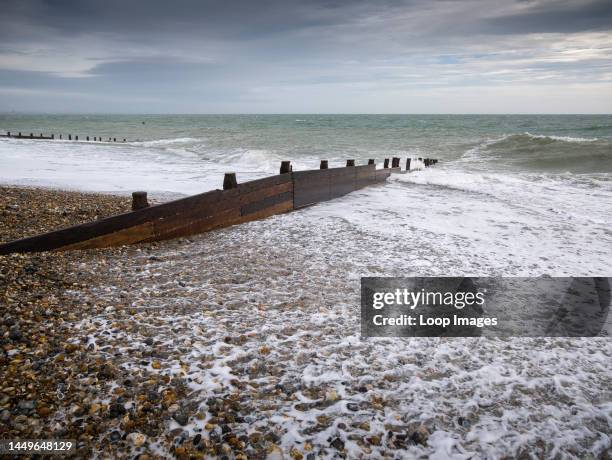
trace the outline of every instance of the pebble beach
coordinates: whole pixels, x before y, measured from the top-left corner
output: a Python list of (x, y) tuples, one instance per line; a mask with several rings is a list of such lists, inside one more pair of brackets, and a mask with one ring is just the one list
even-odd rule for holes
[[(169, 242), (91, 251), (0, 256), (0, 438), (77, 440), (76, 457), (123, 458), (308, 458), (609, 458), (612, 415), (610, 380), (612, 348), (608, 337), (584, 339), (361, 339), (359, 333), (359, 274), (392, 275), (376, 254), (391, 250), (392, 242), (373, 243), (365, 233), (339, 247), (348, 222), (325, 218), (315, 226), (299, 225), (313, 217), (304, 211)], [(0, 194), (0, 242), (129, 210), (130, 202), (124, 197), (33, 188), (1, 187)], [(360, 255), (349, 260), (343, 254), (353, 251)]]

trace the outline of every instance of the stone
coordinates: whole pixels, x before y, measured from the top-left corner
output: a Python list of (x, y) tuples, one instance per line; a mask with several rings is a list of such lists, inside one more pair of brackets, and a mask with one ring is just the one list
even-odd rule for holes
[(376, 436), (372, 436), (367, 438), (366, 439), (370, 445), (380, 446), (381, 444), (381, 440), (380, 436), (374, 435)]
[(185, 426), (188, 422), (189, 417), (184, 413), (180, 411), (178, 412), (177, 412), (172, 416), (175, 421), (181, 426)]
[(270, 447), (270, 449), (266, 458), (266, 460), (284, 460), (284, 456), (283, 452), (278, 446), (274, 445)]
[(330, 446), (340, 451), (344, 450), (344, 441), (338, 437), (336, 437), (331, 441)]
[(358, 411), (359, 409), (359, 404), (355, 403), (348, 403), (346, 407), (347, 407), (348, 410), (353, 411)]
[(280, 441), (280, 437), (275, 433), (273, 432), (269, 432), (265, 434), (264, 439), (272, 443), (277, 443)]
[(146, 435), (143, 434), (138, 432), (134, 432), (129, 434), (128, 434), (126, 439), (132, 443), (135, 447), (139, 447), (143, 445), (146, 441)]
[(21, 332), (18, 326), (14, 326), (10, 328), (9, 333), (9, 338), (14, 341), (20, 341), (23, 337)]
[(115, 403), (114, 403), (110, 405), (109, 410), (109, 414), (111, 418), (117, 418), (123, 416), (126, 412), (126, 410), (123, 404)]
[(17, 405), (17, 409), (25, 413), (32, 411), (35, 407), (36, 403), (32, 400), (20, 400)]
[(429, 433), (427, 429), (424, 425), (420, 425), (411, 435), (410, 437), (412, 441), (416, 443), (421, 445), (426, 446), (429, 437)]
[(461, 416), (459, 417), (458, 418), (458, 424), (463, 427), (465, 428), (469, 428), (470, 424), (469, 420), (466, 418)]

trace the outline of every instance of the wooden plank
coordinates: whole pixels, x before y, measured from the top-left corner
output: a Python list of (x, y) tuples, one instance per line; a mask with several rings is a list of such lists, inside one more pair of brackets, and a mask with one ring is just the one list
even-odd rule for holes
[(333, 177), (330, 184), (330, 199), (342, 196), (351, 192), (355, 189), (356, 167), (347, 167), (345, 172), (340, 173)]
[(97, 237), (84, 241), (61, 247), (56, 250), (88, 249), (110, 247), (119, 245), (134, 244), (154, 235), (154, 222), (147, 222), (131, 227), (108, 234)]
[(189, 220), (174, 218), (160, 220), (155, 223), (155, 235), (142, 241), (143, 243), (147, 242), (156, 241), (188, 236), (239, 223), (241, 218), (240, 208), (223, 211), (213, 216), (208, 216)]
[(325, 170), (321, 170), (321, 174), (311, 175), (299, 175), (294, 178), (293, 185), (295, 190), (308, 189), (316, 187), (326, 187), (329, 185), (331, 178), (331, 174)]
[(255, 213), (269, 207), (271, 207), (279, 203), (289, 201), (293, 201), (293, 191), (288, 191), (283, 193), (269, 196), (258, 201), (243, 205), (241, 208), (241, 215), (244, 216)]
[(256, 190), (246, 193), (240, 193), (240, 205), (246, 205), (250, 203), (254, 203), (272, 196), (282, 194), (289, 192), (292, 193), (293, 189), (293, 185), (292, 182), (287, 182), (276, 185), (269, 186), (266, 188)]
[(330, 199), (330, 192), (329, 187), (314, 187), (316, 188), (311, 188), (299, 190), (297, 188), (294, 192), (294, 208), (298, 209), (315, 204), (319, 202), (326, 201)]
[(356, 173), (355, 185), (355, 189), (359, 189), (370, 185), (375, 182), (375, 178), (376, 172), (375, 165), (366, 165), (368, 166), (358, 167)]
[(292, 200), (287, 200), (289, 201), (282, 202), (245, 216), (242, 216), (240, 222), (247, 222), (264, 218), (279, 214), (285, 213), (293, 210), (294, 209)]
[(319, 202), (328, 200), (330, 197), (330, 183), (333, 171), (338, 168), (330, 169), (293, 172), (294, 194), (294, 208), (297, 209), (314, 204)]
[(241, 193), (247, 193), (255, 190), (267, 188), (271, 186), (292, 182), (292, 173), (286, 174), (281, 174), (265, 178), (255, 180), (238, 184), (237, 190)]
[(301, 179), (308, 178), (325, 176), (330, 174), (336, 169), (345, 169), (343, 168), (333, 168), (329, 169), (308, 170), (302, 171), (296, 171), (292, 173), (292, 177), (294, 182)]
[(170, 231), (165, 231), (157, 233), (154, 237), (141, 241), (143, 243), (166, 240), (181, 237), (189, 236), (250, 221), (293, 210), (293, 204), (292, 200), (288, 200), (256, 212), (243, 216), (235, 210), (230, 210), (216, 216), (185, 223), (176, 227)]

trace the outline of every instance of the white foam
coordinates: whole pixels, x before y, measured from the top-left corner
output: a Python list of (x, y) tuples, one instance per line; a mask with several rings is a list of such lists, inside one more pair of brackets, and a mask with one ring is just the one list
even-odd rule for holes
[(64, 141), (38, 141), (7, 139), (0, 139), (0, 183), (47, 186), (68, 189), (125, 193), (135, 190), (146, 190), (153, 193), (166, 193), (194, 194), (222, 187), (224, 172), (238, 171), (238, 181), (245, 181), (264, 176), (266, 172), (253, 167), (252, 163), (240, 165), (240, 158), (223, 162), (213, 161), (195, 151), (188, 150), (184, 147), (187, 137), (178, 143), (162, 143), (164, 148), (140, 146), (128, 143), (103, 143)]
[(157, 147), (172, 146), (186, 144), (192, 144), (201, 142), (205, 141), (205, 138), (181, 137), (183, 138), (173, 138), (153, 140), (143, 141), (136, 141), (127, 143), (134, 146), (151, 147)]
[(523, 133), (531, 138), (538, 139), (547, 139), (565, 142), (581, 143), (588, 142), (595, 142), (599, 140), (598, 138), (590, 138), (576, 137), (566, 136), (544, 135), (532, 134), (528, 132)]

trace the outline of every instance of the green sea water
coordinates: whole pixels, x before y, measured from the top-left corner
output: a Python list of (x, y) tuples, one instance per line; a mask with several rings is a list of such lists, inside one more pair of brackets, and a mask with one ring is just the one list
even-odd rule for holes
[(612, 115), (588, 115), (169, 115), (44, 115), (0, 114), (0, 131), (49, 134), (78, 135), (81, 141), (85, 136), (124, 139), (132, 142), (180, 139), (181, 148), (207, 158), (235, 154), (238, 149), (268, 152), (272, 155), (295, 160), (317, 157), (324, 158), (353, 158), (363, 161), (371, 157), (379, 158), (400, 152), (452, 161), (468, 158), (476, 166), (487, 169), (516, 169), (583, 173), (594, 172), (612, 172)]

